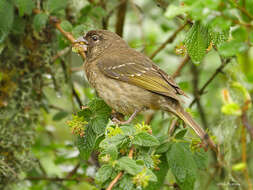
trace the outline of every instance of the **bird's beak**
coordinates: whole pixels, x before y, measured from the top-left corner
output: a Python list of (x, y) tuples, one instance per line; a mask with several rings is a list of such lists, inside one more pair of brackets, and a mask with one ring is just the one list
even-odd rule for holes
[(82, 52), (87, 52), (87, 48), (88, 44), (89, 44), (87, 40), (82, 37), (84, 36), (82, 36), (80, 37), (74, 41), (73, 46), (73, 50), (77, 52), (77, 53)]

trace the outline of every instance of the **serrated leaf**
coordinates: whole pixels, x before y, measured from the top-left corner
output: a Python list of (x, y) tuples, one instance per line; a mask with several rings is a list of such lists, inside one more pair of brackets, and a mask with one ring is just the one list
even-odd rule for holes
[(40, 13), (40, 14), (35, 15), (33, 22), (33, 25), (36, 31), (39, 31), (44, 28), (46, 24), (48, 21), (48, 15), (44, 13)]
[(124, 139), (125, 139), (125, 135), (118, 134), (118, 135), (113, 136), (109, 138), (105, 138), (99, 145), (99, 147), (103, 148), (104, 149), (109, 146), (112, 145), (116, 146), (122, 143), (123, 143)]
[(207, 152), (206, 153), (203, 149), (199, 149), (201, 150), (194, 152), (193, 157), (195, 161), (196, 165), (199, 168), (197, 169), (201, 169), (203, 170), (207, 168), (208, 161), (208, 157)]
[(195, 22), (190, 30), (187, 35), (185, 40), (185, 44), (187, 51), (193, 62), (193, 63), (197, 64), (201, 62), (206, 53), (206, 49), (207, 49), (209, 45), (208, 42), (208, 28), (204, 26), (199, 22)]
[(122, 126), (120, 127), (123, 133), (124, 134), (130, 136), (134, 135), (134, 134), (136, 131), (135, 127), (134, 127), (130, 125), (126, 126)]
[(129, 174), (125, 174), (122, 178), (119, 185), (119, 190), (131, 190), (135, 189), (134, 186), (134, 184), (132, 182), (132, 178)]
[(92, 111), (92, 115), (90, 120), (89, 123), (92, 127), (95, 133), (100, 134), (104, 133), (105, 129), (109, 119), (111, 112), (111, 108), (101, 99), (97, 99), (97, 98), (93, 100), (88, 104), (89, 109)]
[(101, 169), (100, 167), (97, 173), (96, 174), (96, 180), (102, 183), (103, 183), (108, 179), (111, 177), (113, 169), (111, 165), (102, 165)]
[(132, 175), (135, 175), (142, 171), (143, 166), (137, 165), (135, 160), (128, 158), (130, 157), (124, 156), (126, 157), (121, 157), (117, 162), (117, 164), (121, 171), (122, 170), (123, 170)]
[(51, 13), (56, 13), (57, 11), (65, 9), (67, 5), (68, 1), (69, 0), (48, 0), (46, 4), (46, 9)]
[(159, 154), (164, 153), (168, 151), (170, 150), (168, 149), (170, 149), (172, 144), (174, 143), (171, 142), (166, 142), (162, 144), (156, 149), (156, 153)]
[[(122, 157), (117, 161), (117, 165), (121, 171), (122, 170), (123, 170), (128, 173), (132, 175), (136, 175), (141, 172), (144, 168), (144, 166), (138, 165), (135, 160), (128, 158), (130, 157), (124, 156), (126, 157)], [(145, 169), (147, 173), (147, 175), (151, 176), (149, 180), (150, 181), (157, 181), (157, 178), (154, 173), (150, 170), (146, 168)]]
[(35, 6), (35, 4), (33, 0), (16, 0), (16, 4), (19, 10), (19, 16), (23, 16), (25, 14), (29, 15), (31, 14), (33, 9)]
[(174, 143), (171, 148), (167, 153), (167, 159), (169, 167), (171, 170), (177, 181), (177, 182), (182, 190), (193, 190), (195, 181), (196, 179), (197, 171), (197, 167), (195, 163), (195, 161), (189, 147), (189, 143), (183, 143), (179, 142), (181, 143)]
[(105, 147), (105, 148), (101, 153), (102, 155), (107, 154), (109, 154), (111, 156), (112, 160), (116, 160), (118, 156), (118, 151), (116, 146), (112, 144), (108, 145), (110, 146)]
[(223, 43), (228, 40), (229, 34), (229, 30), (219, 31), (221, 32), (213, 30), (210, 26), (209, 31), (210, 41), (211, 41), (213, 45), (218, 47)]
[(154, 166), (154, 165), (153, 161), (151, 157), (148, 153), (144, 152), (141, 153), (140, 152), (136, 161), (137, 163), (139, 159), (140, 160), (143, 161), (144, 165), (148, 168), (153, 168)]
[(80, 153), (80, 157), (85, 160), (87, 160), (92, 152), (95, 146), (96, 141), (97, 137), (97, 136), (90, 126), (87, 126), (85, 130), (85, 134), (84, 137), (82, 137), (78, 136), (77, 139), (76, 143)]
[(164, 186), (164, 181), (169, 169), (168, 164), (166, 158), (166, 157), (164, 154), (160, 159), (161, 163), (158, 165), (159, 169), (160, 170), (156, 170), (155, 169), (154, 174), (157, 178), (157, 182), (149, 182), (149, 185), (143, 190), (157, 190)]
[(12, 27), (14, 18), (14, 13), (13, 4), (8, 0), (0, 0), (0, 33), (0, 44), (3, 41), (8, 34)]
[(153, 146), (158, 146), (160, 144), (156, 137), (153, 137), (155, 136), (149, 134), (146, 132), (140, 132), (142, 133), (137, 133), (139, 134), (135, 135), (132, 141), (132, 143), (136, 145), (148, 147)]

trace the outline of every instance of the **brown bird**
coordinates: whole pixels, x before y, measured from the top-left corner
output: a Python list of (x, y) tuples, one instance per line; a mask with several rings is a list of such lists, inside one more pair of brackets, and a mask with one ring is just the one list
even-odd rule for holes
[(214, 143), (204, 131), (192, 118), (184, 109), (181, 105), (182, 101), (179, 95), (185, 95), (184, 93), (171, 77), (157, 66), (145, 55), (129, 47), (128, 45), (121, 37), (114, 33), (106, 30), (91, 30), (81, 37), (77, 39), (75, 43), (86, 55), (84, 66), (87, 78), (90, 83), (96, 90), (99, 96), (113, 109), (118, 112), (131, 117), (125, 122), (120, 123), (129, 123), (141, 111), (147, 109), (162, 110), (173, 113), (180, 118), (193, 129), (202, 140), (216, 150), (216, 147)]

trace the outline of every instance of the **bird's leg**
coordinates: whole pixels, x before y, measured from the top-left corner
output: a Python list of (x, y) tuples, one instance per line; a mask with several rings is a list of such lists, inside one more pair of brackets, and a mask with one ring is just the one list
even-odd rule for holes
[(129, 119), (125, 121), (121, 121), (119, 120), (115, 117), (111, 120), (116, 124), (122, 125), (131, 123), (134, 118), (135, 118), (138, 113), (142, 111), (142, 109), (136, 109), (133, 114), (129, 117)]

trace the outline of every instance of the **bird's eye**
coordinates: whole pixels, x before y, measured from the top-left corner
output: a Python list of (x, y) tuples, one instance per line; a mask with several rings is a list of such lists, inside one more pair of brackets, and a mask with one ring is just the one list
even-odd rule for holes
[(97, 41), (98, 40), (98, 36), (97, 35), (93, 35), (92, 37), (93, 41)]

